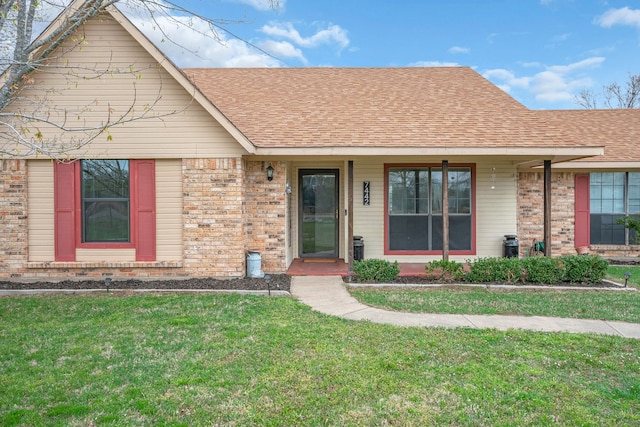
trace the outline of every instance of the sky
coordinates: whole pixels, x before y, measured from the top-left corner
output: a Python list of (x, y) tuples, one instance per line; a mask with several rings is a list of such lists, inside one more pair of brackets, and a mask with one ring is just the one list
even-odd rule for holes
[[(640, 0), (302, 0), (280, 0), (277, 9), (270, 8), (267, 0), (172, 0), (177, 4), (204, 16), (226, 20), (218, 42), (177, 25), (160, 23), (164, 34), (154, 25), (128, 12), (136, 25), (180, 67), (376, 67), (469, 66), (530, 109), (580, 109), (573, 96), (586, 89), (598, 94), (604, 85), (614, 82), (624, 84), (630, 75), (640, 73)], [(193, 27), (207, 31), (206, 27), (193, 23)]]

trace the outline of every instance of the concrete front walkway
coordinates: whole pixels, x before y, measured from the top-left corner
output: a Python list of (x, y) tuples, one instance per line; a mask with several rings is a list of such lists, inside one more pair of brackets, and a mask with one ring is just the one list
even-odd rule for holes
[(534, 316), (472, 315), (413, 313), (394, 312), (370, 307), (360, 303), (350, 295), (340, 276), (293, 276), (291, 280), (291, 294), (295, 297), (315, 310), (325, 314), (353, 320), (367, 320), (371, 322), (405, 326), (491, 328), (500, 330), (521, 329), (536, 331), (551, 332), (590, 333), (621, 336), (628, 338), (640, 339), (640, 324), (612, 321), (561, 318)]

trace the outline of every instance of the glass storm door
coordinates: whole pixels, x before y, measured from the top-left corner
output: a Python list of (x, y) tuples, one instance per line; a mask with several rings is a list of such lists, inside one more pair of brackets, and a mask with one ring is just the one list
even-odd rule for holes
[(338, 258), (338, 206), (339, 170), (299, 170), (299, 176), (299, 246), (300, 258)]

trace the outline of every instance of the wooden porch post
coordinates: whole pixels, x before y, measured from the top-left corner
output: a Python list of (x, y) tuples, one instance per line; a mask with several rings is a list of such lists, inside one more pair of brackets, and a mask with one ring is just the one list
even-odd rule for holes
[(348, 163), (348, 206), (347, 210), (348, 246), (348, 269), (351, 274), (353, 271), (354, 258), (353, 239), (353, 214), (354, 202), (353, 187), (354, 173), (353, 162), (351, 159)]
[(551, 160), (545, 160), (544, 163), (544, 256), (551, 257)]
[(442, 164), (442, 219), (443, 223), (442, 227), (443, 237), (442, 235), (443, 258), (444, 262), (449, 260), (449, 224), (448, 201), (448, 161), (443, 159)]

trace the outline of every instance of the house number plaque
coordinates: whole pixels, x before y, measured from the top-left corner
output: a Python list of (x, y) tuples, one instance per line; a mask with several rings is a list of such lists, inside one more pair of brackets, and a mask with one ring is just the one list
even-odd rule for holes
[(370, 205), (370, 182), (368, 181), (364, 181), (363, 184), (363, 205), (368, 206)]

